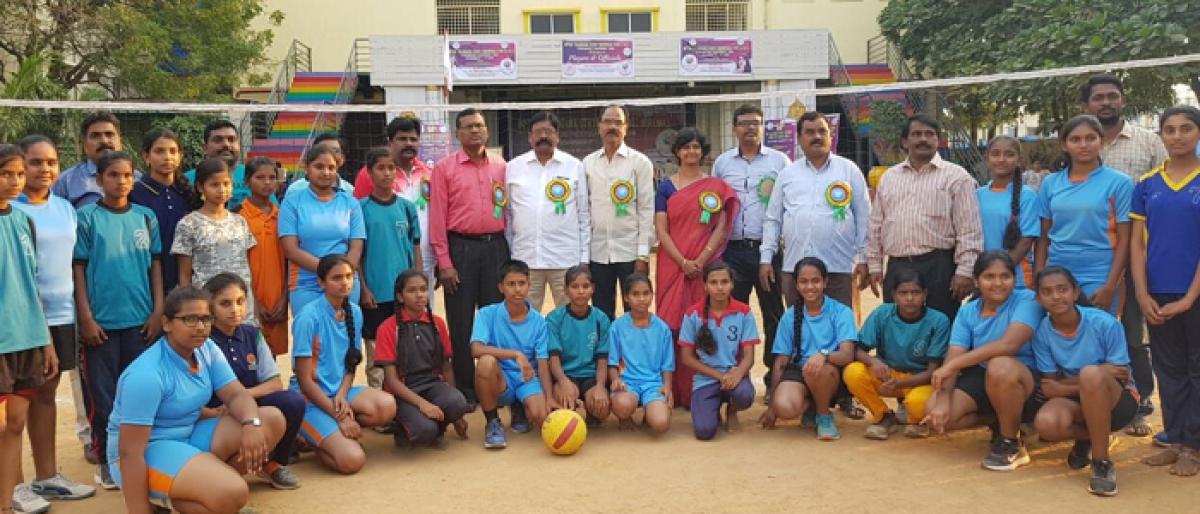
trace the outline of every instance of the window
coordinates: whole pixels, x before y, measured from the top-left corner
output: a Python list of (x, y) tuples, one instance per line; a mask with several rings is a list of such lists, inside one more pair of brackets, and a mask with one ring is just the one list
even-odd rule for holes
[(607, 32), (612, 33), (638, 33), (653, 32), (655, 13), (651, 11), (643, 11), (639, 12), (609, 12), (605, 13), (605, 17)]
[(749, 0), (686, 0), (686, 31), (736, 31), (749, 29)]
[(527, 33), (534, 34), (571, 34), (575, 32), (575, 21), (576, 13), (570, 12), (557, 12), (553, 13), (526, 13)]
[(485, 34), (500, 34), (500, 0), (437, 0), (436, 5), (437, 12), (438, 34), (447, 33), (454, 35)]

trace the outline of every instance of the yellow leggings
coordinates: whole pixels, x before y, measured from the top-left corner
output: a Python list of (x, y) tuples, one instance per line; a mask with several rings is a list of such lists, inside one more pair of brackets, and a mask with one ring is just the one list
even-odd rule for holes
[[(858, 362), (852, 362), (844, 368), (843, 377), (844, 381), (852, 395), (858, 399), (872, 414), (874, 422), (878, 423), (889, 409), (880, 392), (883, 382), (878, 379), (865, 364)], [(934, 391), (930, 385), (921, 385), (913, 388), (898, 390), (896, 397), (901, 398), (908, 413), (908, 422), (915, 424), (925, 417), (925, 404)], [(910, 378), (914, 374), (893, 370), (891, 375), (896, 379)]]

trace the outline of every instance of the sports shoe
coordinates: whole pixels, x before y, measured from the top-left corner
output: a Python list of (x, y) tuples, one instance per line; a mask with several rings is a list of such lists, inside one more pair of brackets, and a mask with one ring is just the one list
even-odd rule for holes
[(1076, 440), (1066, 458), (1066, 462), (1071, 469), (1079, 470), (1087, 467), (1091, 462), (1091, 442), (1087, 440)]
[(94, 480), (99, 487), (105, 490), (116, 490), (119, 488), (112, 477), (109, 469), (107, 465), (97, 465), (97, 473), (93, 476)]
[(531, 426), (524, 409), (523, 405), (519, 405), (519, 402), (515, 402), (510, 407), (510, 426), (513, 431), (517, 433), (526, 433), (531, 430)]
[(499, 449), (506, 448), (507, 444), (504, 428), (499, 419), (495, 418), (488, 421), (485, 430), (484, 447), (490, 449)]
[(923, 423), (906, 425), (904, 430), (903, 435), (908, 438), (921, 439), (929, 437), (931, 431), (927, 425)]
[(1167, 448), (1171, 446), (1171, 443), (1165, 431), (1160, 431), (1153, 436), (1153, 443), (1157, 446), (1164, 448)]
[(1118, 491), (1116, 480), (1114, 465), (1111, 460), (1108, 459), (1092, 460), (1092, 476), (1089, 482), (1089, 492), (1095, 495), (1102, 496), (1115, 496)]
[(887, 440), (891, 434), (896, 432), (902, 428), (895, 414), (891, 412), (887, 412), (879, 423), (872, 424), (866, 430), (864, 434), (865, 438), (876, 440)]
[(998, 441), (992, 445), (989, 453), (982, 462), (982, 466), (986, 469), (994, 471), (1011, 471), (1030, 462), (1030, 458), (1024, 446), (1019, 440), (1000, 437)]
[(31, 483), (32, 490), (38, 495), (51, 500), (76, 500), (90, 497), (95, 494), (95, 487), (85, 485), (69, 479), (59, 472), (49, 479), (40, 481), (36, 480)]
[(28, 484), (22, 483), (16, 486), (13, 491), (12, 501), (13, 511), (16, 513), (24, 513), (28, 514), (39, 513), (44, 513), (50, 510), (51, 504), (40, 496), (36, 494)]
[(817, 435), (818, 440), (827, 441), (833, 441), (840, 438), (840, 434), (834, 422), (833, 414), (816, 415)]
[(260, 470), (257, 474), (258, 477), (268, 482), (274, 489), (285, 490), (293, 490), (300, 487), (300, 481), (296, 475), (286, 466), (280, 466), (276, 465), (274, 471), (268, 473), (264, 470)]

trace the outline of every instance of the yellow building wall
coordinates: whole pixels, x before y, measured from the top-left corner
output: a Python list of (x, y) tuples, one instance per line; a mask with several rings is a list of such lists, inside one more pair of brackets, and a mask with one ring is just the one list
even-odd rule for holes
[(826, 29), (830, 31), (844, 63), (851, 64), (867, 63), (867, 41), (880, 33), (877, 20), (880, 12), (887, 4), (887, 0), (757, 0), (752, 8), (755, 21), (754, 29), (776, 30), (785, 29)]
[(390, 35), (433, 34), (437, 31), (435, 0), (345, 0), (334, 2), (327, 0), (264, 0), (266, 14), (276, 10), (283, 11), (285, 18), (279, 27), (270, 27), (265, 15), (256, 20), (257, 28), (272, 28), (274, 40), (267, 54), (270, 61), (269, 72), (273, 74), (287, 54), (293, 39), (297, 39), (312, 49), (313, 71), (341, 71), (345, 68), (354, 39), (377, 35)]

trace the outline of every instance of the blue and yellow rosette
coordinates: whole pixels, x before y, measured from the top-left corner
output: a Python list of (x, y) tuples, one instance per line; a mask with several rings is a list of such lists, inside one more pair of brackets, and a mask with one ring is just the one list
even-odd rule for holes
[(566, 207), (565, 202), (570, 198), (571, 192), (571, 185), (564, 179), (560, 177), (552, 180), (546, 185), (545, 191), (546, 197), (555, 204), (555, 213), (561, 215), (566, 213)]
[(493, 216), (497, 219), (501, 219), (503, 214), (503, 208), (508, 204), (508, 198), (505, 190), (503, 184), (497, 182), (493, 182), (492, 194), (494, 206)]
[(416, 204), (422, 210), (426, 209), (431, 195), (431, 184), (428, 177), (421, 177), (419, 184), (419, 192)]
[(699, 201), (701, 212), (699, 219), (699, 223), (706, 224), (710, 223), (711, 215), (721, 211), (723, 205), (723, 201), (716, 193), (709, 191), (705, 191), (699, 195)]
[(846, 219), (846, 207), (852, 202), (852, 191), (849, 184), (842, 181), (838, 181), (829, 185), (825, 193), (826, 200), (833, 212), (833, 219), (840, 221)]
[(760, 180), (756, 188), (758, 197), (761, 203), (765, 206), (769, 203), (770, 196), (776, 181), (775, 177), (771, 176), (766, 176)]
[(635, 189), (633, 184), (627, 180), (618, 180), (613, 182), (610, 188), (610, 198), (615, 206), (615, 215), (621, 217), (628, 216), (628, 205), (634, 200), (635, 194)]

